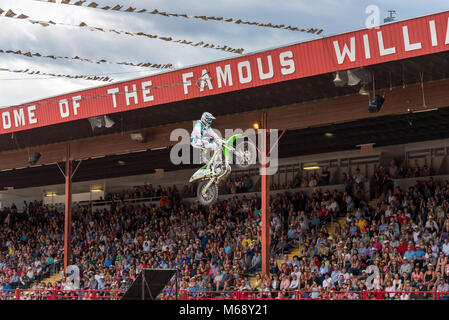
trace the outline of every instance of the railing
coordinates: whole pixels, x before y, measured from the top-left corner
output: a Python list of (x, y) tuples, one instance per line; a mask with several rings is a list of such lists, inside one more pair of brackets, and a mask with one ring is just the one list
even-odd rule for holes
[[(425, 291), (327, 291), (320, 290), (268, 291), (202, 291), (178, 290), (177, 295), (175, 289), (166, 289), (161, 292), (157, 298), (159, 300), (173, 300), (177, 298), (181, 300), (272, 300), (276, 299), (289, 300), (449, 300), (449, 292)], [(119, 300), (125, 292), (121, 290), (71, 290), (49, 289), (0, 289), (0, 300)]]
[[(291, 300), (449, 300), (449, 292), (423, 291), (332, 291), (315, 290), (309, 291), (299, 290), (290, 291), (286, 290), (282, 291), (202, 291), (178, 290), (178, 299), (183, 300), (272, 300), (276, 299)], [(158, 298), (162, 300), (171, 300), (176, 299), (176, 294), (174, 290), (163, 290)]]
[(0, 300), (119, 300), (126, 291), (116, 290), (71, 290), (49, 289), (0, 289)]
[[(113, 200), (115, 201), (109, 200), (96, 200), (91, 202), (93, 207), (98, 207), (109, 206), (113, 204), (111, 203), (129, 204), (148, 203), (150, 203), (159, 202), (161, 197), (159, 196), (157, 197), (151, 197), (137, 198), (133, 198), (122, 200)], [(86, 202), (80, 202), (77, 204), (84, 205), (91, 203), (88, 201)]]

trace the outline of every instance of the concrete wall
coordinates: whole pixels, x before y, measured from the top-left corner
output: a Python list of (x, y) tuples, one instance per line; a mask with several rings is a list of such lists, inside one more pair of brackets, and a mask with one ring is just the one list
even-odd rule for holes
[[(411, 186), (415, 185), (416, 181), (420, 181), (422, 182), (428, 180), (429, 180), (430, 176), (428, 177), (417, 177), (402, 179), (395, 179), (394, 182), (394, 186), (399, 188), (400, 186), (401, 190), (405, 190), (409, 188)], [(449, 180), (449, 175), (442, 175), (438, 176), (432, 176), (434, 181), (437, 183), (441, 183), (447, 180)]]

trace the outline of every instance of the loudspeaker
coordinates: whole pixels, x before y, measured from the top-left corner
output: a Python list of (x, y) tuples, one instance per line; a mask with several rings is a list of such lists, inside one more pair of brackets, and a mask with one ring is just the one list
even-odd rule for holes
[(37, 152), (33, 153), (29, 158), (29, 164), (32, 165), (36, 164), (40, 158), (41, 156), (41, 154)]
[(385, 100), (382, 96), (378, 95), (375, 95), (374, 99), (369, 103), (369, 107), (368, 109), (370, 113), (374, 113), (379, 112)]

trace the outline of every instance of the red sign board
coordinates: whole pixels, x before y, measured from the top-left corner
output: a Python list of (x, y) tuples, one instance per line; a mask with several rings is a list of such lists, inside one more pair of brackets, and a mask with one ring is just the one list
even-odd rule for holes
[(449, 11), (381, 26), (376, 29), (366, 29), (246, 55), (142, 78), (62, 95), (0, 110), (0, 134), (24, 130), (107, 114), (148, 107), (183, 100), (233, 91), (342, 70), (382, 63), (445, 51), (449, 49)]

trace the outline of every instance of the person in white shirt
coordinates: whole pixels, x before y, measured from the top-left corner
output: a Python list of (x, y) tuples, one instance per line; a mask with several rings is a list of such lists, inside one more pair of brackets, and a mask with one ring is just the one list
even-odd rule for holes
[(435, 220), (434, 220), (432, 216), (430, 216), (425, 225), (425, 228), (429, 228), (430, 229), (434, 228), (438, 233), (439, 229), (438, 225)]
[(270, 285), (271, 286), (271, 290), (274, 291), (278, 291), (280, 287), (280, 282), (276, 273), (275, 275), (274, 273), (273, 278)]
[(351, 279), (351, 274), (347, 272), (347, 269), (346, 268), (342, 268), (342, 273), (345, 283), (346, 281)]
[(364, 178), (363, 174), (360, 173), (360, 169), (358, 168), (357, 167), (356, 172), (353, 176), (354, 181), (356, 185), (356, 187), (358, 186), (363, 189)]
[(317, 186), (317, 182), (314, 176), (312, 176), (309, 182), (309, 187), (315, 187)]
[(399, 277), (399, 274), (397, 273), (396, 272), (395, 277), (392, 283), (395, 290), (396, 291), (401, 291), (402, 289), (402, 281)]
[(448, 258), (449, 256), (449, 238), (445, 238), (444, 242), (445, 242), (442, 246), (442, 251)]
[(329, 276), (329, 274), (327, 274), (326, 273), (325, 278), (322, 283), (323, 289), (326, 290), (331, 289), (333, 285), (332, 284), (332, 280)]
[(334, 214), (339, 211), (339, 206), (335, 199), (333, 198), (332, 198), (330, 203), (331, 204), (327, 205), (327, 210), (328, 208), (329, 212)]
[(298, 289), (299, 282), (297, 277), (296, 274), (293, 274), (292, 277), (292, 279), (289, 286), (289, 290), (293, 291)]
[(396, 295), (396, 293), (394, 293), (396, 290), (395, 286), (393, 285), (392, 281), (388, 281), (387, 286), (385, 289), (385, 292), (390, 292), (389, 295), (389, 299), (394, 299)]
[(296, 276), (296, 277), (298, 280), (298, 282), (301, 275), (301, 272), (298, 267), (298, 266), (295, 265), (293, 268), (293, 270), (291, 274)]
[(143, 243), (143, 251), (145, 252), (149, 252), (151, 247), (150, 242), (151, 241), (145, 240)]
[(417, 238), (421, 235), (421, 231), (420, 231), (418, 226), (416, 224), (414, 227), (413, 236), (415, 244), (418, 243), (419, 239)]

